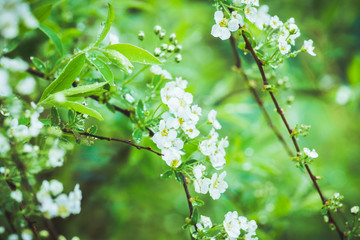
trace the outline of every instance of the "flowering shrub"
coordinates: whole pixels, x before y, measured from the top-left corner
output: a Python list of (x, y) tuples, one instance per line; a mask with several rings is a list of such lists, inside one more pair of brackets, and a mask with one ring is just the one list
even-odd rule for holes
[[(47, 21), (59, 1), (14, 1), (6, 0), (0, 3), (0, 25), (2, 53), (0, 59), (0, 190), (1, 215), (0, 239), (67, 239), (55, 226), (52, 220), (76, 218), (83, 210), (82, 203), (92, 198), (80, 189), (89, 187), (74, 181), (68, 191), (68, 185), (51, 175), (65, 167), (76, 164), (67, 160), (81, 145), (94, 146), (101, 140), (120, 143), (153, 155), (161, 162), (161, 179), (174, 179), (185, 196), (189, 213), (182, 227), (195, 239), (265, 239), (266, 221), (248, 211), (242, 211), (233, 198), (236, 185), (249, 183), (239, 181), (230, 174), (228, 164), (237, 153), (226, 153), (235, 143), (231, 142), (233, 132), (223, 133), (223, 122), (215, 107), (204, 103), (193, 88), (193, 80), (169, 71), (171, 64), (181, 65), (183, 58), (183, 48), (175, 33), (167, 35), (165, 29), (158, 25), (153, 28), (153, 49), (146, 50), (143, 43), (149, 36), (142, 29), (138, 34), (138, 44), (123, 43), (111, 28), (118, 16), (114, 7), (109, 3), (107, 17), (100, 33), (91, 39), (82, 40), (81, 47), (72, 45), (82, 37), (74, 28), (61, 38)], [(297, 57), (302, 51), (316, 57), (313, 40), (304, 40), (300, 48), (295, 45), (301, 37), (300, 30), (293, 17), (283, 22), (277, 15), (271, 16), (267, 5), (263, 5), (257, 0), (214, 0), (214, 22), (207, 22), (208, 35), (230, 43), (234, 58), (234, 73), (242, 78), (274, 134), (297, 167), (308, 176), (321, 200), (321, 205), (317, 206), (331, 230), (335, 230), (341, 239), (358, 237), (358, 206), (353, 206), (349, 212), (356, 217), (350, 224), (347, 220), (342, 223), (333, 215), (342, 211), (344, 197), (338, 193), (327, 199), (318, 183), (319, 177), (312, 172), (310, 166), (319, 156), (315, 149), (300, 148), (301, 139), (309, 134), (310, 125), (298, 124), (293, 127), (274, 92), (281, 91), (285, 81), (278, 81), (277, 69), (288, 59)], [(47, 37), (52, 53), (46, 61), (34, 56), (27, 58), (17, 51), (27, 34), (41, 34)], [(122, 113), (126, 123), (131, 123), (131, 140), (98, 135), (97, 131), (113, 133), (111, 124), (107, 124), (114, 116), (109, 113)], [(269, 95), (293, 145), (295, 154), (271, 117), (263, 103), (261, 94)], [(230, 199), (226, 211), (221, 212), (222, 218), (217, 223), (205, 214), (204, 205), (212, 206), (225, 199)], [(262, 93), (257, 90), (254, 81), (262, 82)], [(65, 236), (75, 240), (79, 238), (75, 236)], [(268, 204), (264, 211), (272, 209)], [(70, 43), (65, 41), (66, 37), (71, 39)], [(248, 165), (244, 170), (252, 168)]]

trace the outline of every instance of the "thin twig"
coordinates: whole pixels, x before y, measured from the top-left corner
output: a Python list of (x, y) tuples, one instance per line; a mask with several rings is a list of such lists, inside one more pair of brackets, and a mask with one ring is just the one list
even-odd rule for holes
[[(135, 144), (130, 140), (124, 140), (122, 139), (105, 137), (92, 134), (85, 132), (84, 133), (78, 132), (77, 134), (84, 136), (92, 137), (97, 139), (109, 141), (114, 141), (124, 143), (134, 147), (138, 149), (139, 150), (146, 150), (154, 153), (158, 155), (159, 156), (163, 156), (163, 154), (159, 152), (155, 151), (150, 147), (146, 147)], [(65, 133), (68, 133), (73, 135), (75, 134), (73, 131), (65, 129), (61, 130)]]
[[(191, 198), (192, 198), (189, 191), (186, 181), (186, 179), (183, 173), (180, 172), (179, 174), (180, 174), (183, 184), (183, 187), (186, 194), (188, 204), (190, 213), (189, 216), (189, 220), (191, 220), (193, 214), (194, 208), (193, 210), (193, 206), (191, 202)], [(194, 225), (195, 229), (195, 231), (197, 231), (197, 227), (195, 223)]]
[[(249, 50), (255, 61), (257, 65), (261, 75), (263, 81), (263, 85), (265, 86), (269, 84), (266, 77), (263, 67), (263, 64), (256, 54), (254, 49), (252, 47), (250, 42), (243, 31), (242, 32), (242, 36), (245, 41), (246, 45), (246, 49)], [(283, 110), (280, 106), (273, 92), (269, 91), (269, 93), (278, 113), (280, 116), (286, 128), (290, 135), (293, 131), (290, 126), (284, 114)], [(317, 182), (317, 178), (316, 177), (312, 172), (309, 166), (305, 162), (305, 168), (311, 179), (313, 184), (319, 195), (323, 204), (326, 204), (326, 199), (323, 194)], [(329, 210), (327, 214), (329, 219), (329, 223), (333, 224), (340, 238), (340, 239), (344, 239), (344, 232), (342, 232), (337, 223), (333, 217), (330, 211)], [(291, 136), (292, 141), (295, 148), (298, 156), (299, 156), (300, 152), (300, 149), (295, 136)]]
[(293, 154), (281, 133), (273, 123), (270, 116), (265, 107), (262, 100), (250, 82), (247, 76), (242, 68), (241, 61), (237, 51), (235, 38), (231, 35), (230, 39), (230, 43), (233, 54), (234, 55), (235, 63), (237, 70), (241, 75), (249, 89), (250, 92), (259, 106), (269, 126), (270, 127), (289, 155), (292, 158)]

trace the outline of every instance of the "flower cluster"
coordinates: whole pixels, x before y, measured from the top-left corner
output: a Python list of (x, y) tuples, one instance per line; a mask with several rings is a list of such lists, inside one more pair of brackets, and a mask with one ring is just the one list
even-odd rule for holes
[(223, 225), (227, 234), (230, 239), (236, 239), (240, 236), (241, 230), (242, 230), (246, 232), (245, 237), (246, 240), (256, 240), (259, 238), (255, 237), (256, 233), (255, 232), (257, 228), (257, 223), (253, 220), (249, 221), (246, 217), (242, 216), (238, 216), (238, 214), (235, 210), (234, 212), (228, 212), (225, 216), (225, 220), (223, 221)]
[(194, 187), (196, 192), (199, 193), (206, 194), (209, 192), (210, 196), (215, 200), (220, 198), (221, 193), (224, 193), (227, 188), (228, 188), (228, 184), (224, 181), (224, 179), (226, 175), (226, 171), (223, 171), (218, 177), (218, 173), (213, 173), (211, 179), (204, 177), (203, 173), (206, 169), (205, 165), (200, 164), (196, 165), (193, 169), (193, 173), (195, 178), (194, 181)]
[(6, 39), (10, 39), (14, 38), (19, 34), (20, 26), (24, 26), (31, 29), (38, 27), (38, 22), (35, 17), (31, 13), (29, 5), (21, 0), (6, 0), (0, 2), (0, 27), (1, 31), (0, 32), (2, 37)]
[[(74, 190), (67, 195), (62, 193), (63, 189), (62, 183), (56, 180), (51, 180), (49, 183), (46, 179), (42, 183), (40, 191), (36, 194), (37, 198), (41, 205), (39, 209), (47, 218), (51, 218), (59, 216), (63, 218), (67, 217), (71, 214), (79, 214), (81, 210), (81, 205), (82, 193), (79, 187), (79, 184), (76, 184)], [(53, 197), (57, 197), (54, 200)]]
[[(256, 41), (257, 46), (253, 47), (257, 51), (263, 50), (263, 56), (264, 56), (262, 60), (266, 60), (272, 66), (276, 68), (283, 58), (294, 57), (301, 51), (305, 51), (313, 56), (317, 55), (314, 53), (313, 40), (305, 40), (301, 49), (301, 50), (291, 52), (292, 46), (295, 46), (295, 40), (301, 35), (298, 27), (295, 23), (294, 18), (290, 18), (285, 22), (281, 21), (278, 16), (271, 16), (268, 12), (270, 8), (266, 5), (259, 6), (259, 0), (233, 0), (234, 6), (232, 9), (237, 10), (230, 12), (230, 9), (224, 6), (222, 11), (215, 11), (214, 18), (216, 23), (212, 26), (211, 33), (214, 37), (218, 37), (223, 40), (229, 39), (231, 35), (231, 32), (235, 32), (241, 28), (251, 33), (251, 30), (254, 26), (263, 32), (263, 37), (259, 37)], [(266, 54), (270, 48), (276, 51)]]

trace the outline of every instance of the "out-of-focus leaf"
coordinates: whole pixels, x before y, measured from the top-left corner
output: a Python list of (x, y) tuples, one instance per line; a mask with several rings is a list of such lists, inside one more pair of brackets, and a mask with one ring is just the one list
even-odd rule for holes
[(44, 22), (50, 16), (52, 9), (53, 4), (48, 4), (50, 5), (44, 5), (37, 8), (33, 10), (33, 13), (34, 15), (40, 23)]
[(51, 110), (51, 123), (53, 126), (57, 126), (60, 122), (60, 117), (58, 111), (56, 107), (52, 107)]
[(143, 131), (139, 128), (137, 128), (133, 133), (133, 137), (136, 142), (139, 143), (141, 142), (143, 135)]
[(36, 68), (37, 69), (42, 72), (46, 72), (46, 68), (44, 63), (39, 59), (35, 57), (30, 57), (30, 59)]
[(143, 100), (139, 100), (136, 110), (137, 115), (139, 119), (142, 123), (145, 121), (145, 112), (144, 105), (142, 101)]
[(107, 19), (103, 29), (94, 45), (94, 47), (100, 46), (99, 45), (104, 39), (109, 31), (114, 20), (115, 15), (114, 12), (113, 6), (109, 3), (109, 7)]
[(161, 64), (163, 63), (149, 52), (148, 51), (133, 45), (129, 44), (115, 44), (107, 47), (105, 48), (108, 49), (112, 49), (118, 51), (131, 61), (134, 62), (138, 62), (144, 64)]
[(360, 81), (360, 54), (357, 54), (352, 60), (347, 70), (347, 74), (350, 84), (355, 85), (359, 83)]
[(50, 28), (42, 24), (40, 24), (39, 29), (45, 33), (54, 44), (61, 57), (63, 56), (63, 47), (60, 39), (54, 31)]

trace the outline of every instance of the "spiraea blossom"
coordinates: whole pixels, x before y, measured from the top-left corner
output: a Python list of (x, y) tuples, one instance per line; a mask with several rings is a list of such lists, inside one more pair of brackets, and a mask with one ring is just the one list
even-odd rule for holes
[(308, 157), (313, 159), (318, 157), (319, 156), (317, 152), (316, 153), (315, 149), (310, 150), (309, 148), (304, 148), (303, 150), (306, 156), (308, 156)]
[(243, 20), (240, 14), (239, 14), (235, 11), (231, 13), (231, 15), (230, 19), (224, 17), (224, 15), (222, 11), (216, 11), (214, 15), (214, 18), (216, 23), (212, 27), (211, 33), (214, 37), (218, 37), (222, 40), (225, 40), (230, 38), (231, 34), (231, 32), (237, 31), (239, 29), (240, 25), (243, 25)]
[(246, 232), (245, 237), (246, 240), (257, 240), (256, 234), (255, 232), (257, 228), (257, 224), (254, 220), (248, 221), (246, 217), (242, 216), (238, 216), (238, 214), (235, 210), (234, 212), (228, 212), (225, 216), (225, 220), (223, 221), (223, 225), (227, 234), (230, 239), (237, 239), (240, 235), (242, 230)]
[(309, 39), (311, 40), (305, 40), (304, 43), (303, 49), (311, 55), (313, 56), (317, 56), (316, 55), (314, 52), (315, 47), (314, 49), (313, 45), (313, 40)]
[(37, 198), (40, 203), (39, 210), (43, 213), (45, 217), (50, 218), (56, 217), (61, 216), (59, 217), (65, 218), (72, 214), (79, 214), (81, 210), (81, 206), (82, 194), (80, 189), (79, 184), (76, 184), (74, 190), (67, 195), (62, 193), (63, 189), (62, 183), (56, 180), (51, 180), (50, 182), (45, 179), (42, 183), (40, 190), (37, 194)]
[(225, 175), (226, 177), (226, 173), (224, 170), (218, 177), (217, 173), (214, 173), (212, 176), (210, 185), (209, 190), (210, 196), (215, 200), (220, 198), (221, 194), (222, 192), (223, 194), (228, 187), (228, 184), (224, 181)]

